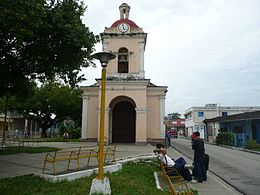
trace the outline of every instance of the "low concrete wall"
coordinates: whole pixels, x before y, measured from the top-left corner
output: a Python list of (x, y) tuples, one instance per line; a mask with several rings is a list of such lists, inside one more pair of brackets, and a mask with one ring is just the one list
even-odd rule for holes
[[(54, 175), (42, 174), (39, 176), (49, 181), (54, 182), (58, 182), (64, 180), (70, 181), (81, 178), (82, 177), (87, 177), (94, 173), (94, 172), (98, 172), (98, 168), (93, 168), (95, 169), (92, 169), (80, 171), (75, 172), (66, 174), (58, 175)], [(117, 164), (106, 166), (104, 168), (104, 173), (113, 172), (114, 172), (118, 171), (122, 169), (122, 164), (118, 163)]]
[[(58, 182), (64, 180), (70, 181), (81, 178), (82, 177), (87, 177), (94, 173), (95, 171), (96, 173), (98, 172), (98, 168), (93, 168), (95, 169), (84, 170), (66, 174), (59, 175), (55, 175), (41, 174), (40, 177), (51, 182)], [(154, 159), (155, 157), (156, 156), (152, 153), (150, 153), (148, 154), (136, 156), (131, 156), (126, 158), (118, 159), (116, 161), (117, 163), (113, 165), (104, 166), (104, 172), (106, 173), (110, 172), (110, 173), (118, 171), (122, 169), (122, 164), (124, 164), (130, 162), (138, 162), (143, 161), (149, 159)]]

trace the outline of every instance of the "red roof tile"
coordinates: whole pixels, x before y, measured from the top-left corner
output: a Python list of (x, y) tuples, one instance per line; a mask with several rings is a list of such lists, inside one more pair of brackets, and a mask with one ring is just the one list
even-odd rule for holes
[(111, 25), (111, 28), (115, 28), (121, 23), (126, 23), (131, 27), (135, 28), (139, 28), (132, 20), (126, 19), (122, 19), (118, 20)]

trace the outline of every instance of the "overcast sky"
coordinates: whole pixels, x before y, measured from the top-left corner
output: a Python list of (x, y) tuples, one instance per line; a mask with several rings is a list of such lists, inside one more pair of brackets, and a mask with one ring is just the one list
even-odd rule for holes
[[(110, 27), (112, 23), (119, 19), (119, 7), (122, 3), (126, 3), (131, 7), (129, 19), (133, 21), (148, 34), (145, 55), (145, 77), (151, 80), (152, 83), (157, 85), (168, 86), (168, 90), (166, 98), (166, 113), (178, 112), (183, 114), (185, 110), (193, 106), (203, 106), (209, 103), (216, 103), (222, 106), (235, 106), (260, 105), (260, 0), (127, 0), (123, 1), (119, 0), (85, 0), (85, 3), (88, 7), (82, 21), (96, 34), (103, 32), (105, 27)], [(94, 83), (96, 78), (101, 78), (101, 72), (100, 64), (97, 61), (97, 68), (87, 68), (83, 71), (88, 80), (80, 85), (89, 85)], [(97, 52), (101, 51), (101, 46), (99, 43), (96, 47)]]

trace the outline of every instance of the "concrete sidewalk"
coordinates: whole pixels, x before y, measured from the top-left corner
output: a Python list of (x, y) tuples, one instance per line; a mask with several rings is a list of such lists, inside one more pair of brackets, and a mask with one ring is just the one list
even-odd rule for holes
[[(46, 153), (31, 154), (21, 153), (23, 154), (5, 155), (0, 155), (0, 179), (5, 178), (24, 175), (29, 174), (41, 175), (42, 173), (43, 161), (45, 157)], [(221, 179), (212, 174), (213, 173), (208, 172), (208, 181), (201, 183), (191, 183), (191, 186), (199, 191), (200, 195), (232, 195), (241, 194), (232, 187), (226, 183)], [(130, 157), (133, 157), (150, 153), (154, 150), (154, 146), (149, 144), (145, 146), (137, 146), (133, 144), (118, 144), (116, 152), (116, 158), (119, 159)], [(61, 148), (66, 148), (82, 146), (93, 146), (97, 147), (97, 144), (92, 142), (91, 143), (85, 142), (49, 142), (47, 143), (40, 143), (40, 146), (45, 146)], [(169, 147), (168, 151), (168, 155), (176, 159), (181, 156), (175, 149)], [(58, 172), (64, 170), (64, 167), (66, 167), (67, 163), (62, 164), (64, 162), (57, 162), (61, 164), (57, 165)], [(96, 166), (97, 163), (94, 158), (91, 162), (91, 166)], [(52, 165), (47, 166), (47, 171), (51, 172)], [(191, 160), (184, 157), (187, 162), (191, 163)], [(86, 163), (85, 161), (81, 163)]]

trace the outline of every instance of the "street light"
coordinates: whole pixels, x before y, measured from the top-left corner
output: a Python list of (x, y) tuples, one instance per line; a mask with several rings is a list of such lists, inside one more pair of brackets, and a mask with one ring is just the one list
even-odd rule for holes
[(98, 52), (89, 57), (92, 58), (97, 59), (100, 61), (102, 68), (102, 72), (101, 93), (101, 101), (100, 122), (100, 130), (99, 141), (99, 145), (98, 172), (98, 176), (97, 178), (93, 180), (90, 192), (90, 194), (97, 193), (111, 193), (109, 182), (108, 178), (104, 178), (103, 172), (104, 156), (103, 158), (104, 152), (104, 123), (105, 103), (106, 82), (106, 69), (108, 62), (116, 57), (117, 56), (109, 52)]

